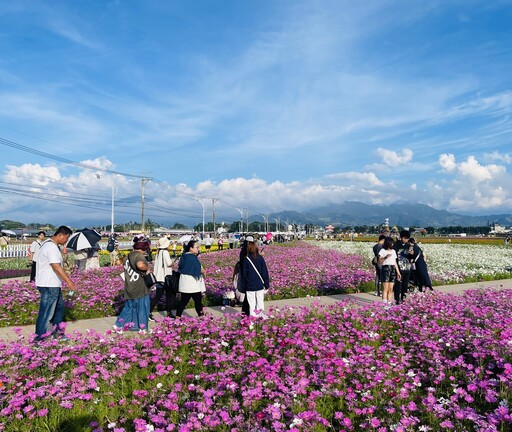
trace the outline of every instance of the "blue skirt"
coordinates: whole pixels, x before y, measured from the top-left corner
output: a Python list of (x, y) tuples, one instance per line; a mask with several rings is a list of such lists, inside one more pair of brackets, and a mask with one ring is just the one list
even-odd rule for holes
[(148, 295), (138, 299), (127, 299), (125, 304), (115, 324), (118, 327), (125, 328), (125, 330), (131, 330), (135, 331), (148, 329), (150, 305), (150, 296)]

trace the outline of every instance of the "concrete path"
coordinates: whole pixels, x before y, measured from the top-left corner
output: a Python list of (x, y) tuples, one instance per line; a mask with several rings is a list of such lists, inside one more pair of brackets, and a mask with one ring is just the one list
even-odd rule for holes
[[(265, 301), (266, 309), (274, 308), (293, 307), (309, 307), (314, 303), (322, 305), (330, 305), (346, 299), (353, 299), (358, 302), (365, 303), (382, 301), (372, 293), (356, 293), (358, 294), (338, 295), (289, 299), (283, 300), (269, 301)], [(469, 289), (482, 288), (512, 289), (512, 279), (503, 280), (439, 286), (435, 287), (435, 290), (445, 293), (460, 294)], [(114, 317), (101, 318), (68, 322), (67, 325), (66, 334), (71, 334), (76, 331), (83, 332), (90, 330), (94, 330), (101, 333), (111, 330), (116, 318)], [(239, 314), (241, 310), (240, 307), (225, 307), (218, 306), (205, 308), (206, 314), (218, 317), (230, 314)], [(17, 340), (19, 335), (13, 331), (14, 327), (5, 327), (0, 329), (0, 339), (7, 342)], [(28, 337), (33, 334), (35, 328), (34, 324), (29, 326), (21, 326), (21, 334)], [(184, 315), (189, 316), (196, 316), (194, 308), (186, 310)], [(165, 313), (154, 313), (157, 320), (164, 319)]]

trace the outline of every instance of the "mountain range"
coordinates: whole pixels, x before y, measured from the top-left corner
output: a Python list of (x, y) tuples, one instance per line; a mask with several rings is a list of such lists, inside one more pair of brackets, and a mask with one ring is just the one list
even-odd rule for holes
[[(277, 213), (269, 214), (269, 223), (275, 223), (274, 218), (291, 223), (318, 225), (322, 226), (330, 224), (338, 226), (382, 225), (387, 218), (390, 226), (415, 227), (432, 227), (436, 228), (450, 226), (485, 226), (495, 223), (504, 226), (512, 226), (512, 214), (487, 215), (477, 216), (463, 215), (436, 209), (424, 204), (404, 203), (398, 202), (388, 205), (373, 205), (360, 202), (349, 201), (341, 204), (316, 208), (310, 210), (306, 212), (284, 211)], [(261, 216), (253, 216), (249, 219), (261, 221)]]

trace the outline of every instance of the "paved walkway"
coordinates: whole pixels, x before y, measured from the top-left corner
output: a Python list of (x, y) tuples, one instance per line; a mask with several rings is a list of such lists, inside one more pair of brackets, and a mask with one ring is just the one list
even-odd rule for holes
[[(316, 297), (298, 298), (265, 302), (266, 309), (274, 308), (293, 307), (309, 307), (314, 303), (322, 305), (330, 305), (346, 299), (353, 299), (362, 303), (368, 303), (382, 301), (372, 293), (356, 293), (358, 294), (337, 295)], [(435, 290), (445, 293), (460, 294), (469, 289), (482, 288), (489, 288), (512, 289), (512, 279), (503, 280), (439, 286), (435, 287)], [(111, 330), (116, 318), (114, 317), (101, 318), (68, 322), (66, 332), (68, 335), (74, 333), (75, 331), (84, 332), (88, 330), (93, 330), (103, 333), (108, 330)], [(227, 307), (216, 306), (205, 308), (205, 313), (218, 317), (230, 314), (239, 314), (241, 310), (240, 307)], [(9, 341), (17, 340), (18, 335), (13, 331), (14, 327), (5, 327), (0, 329), (0, 340)], [(34, 331), (34, 325), (21, 327), (21, 335), (30, 336)], [(184, 315), (189, 316), (196, 316), (194, 308), (186, 310)], [(156, 320), (163, 319), (165, 314), (160, 315), (155, 312)]]

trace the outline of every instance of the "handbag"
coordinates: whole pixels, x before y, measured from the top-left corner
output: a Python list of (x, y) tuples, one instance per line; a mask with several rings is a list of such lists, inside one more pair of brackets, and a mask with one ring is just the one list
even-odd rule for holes
[(155, 285), (157, 281), (155, 276), (154, 273), (150, 272), (142, 275), (147, 288), (151, 288), (154, 284)]
[(177, 271), (173, 271), (173, 273), (165, 276), (164, 285), (164, 289), (170, 290), (172, 294), (173, 293), (175, 294), (178, 292), (179, 286), (180, 273)]

